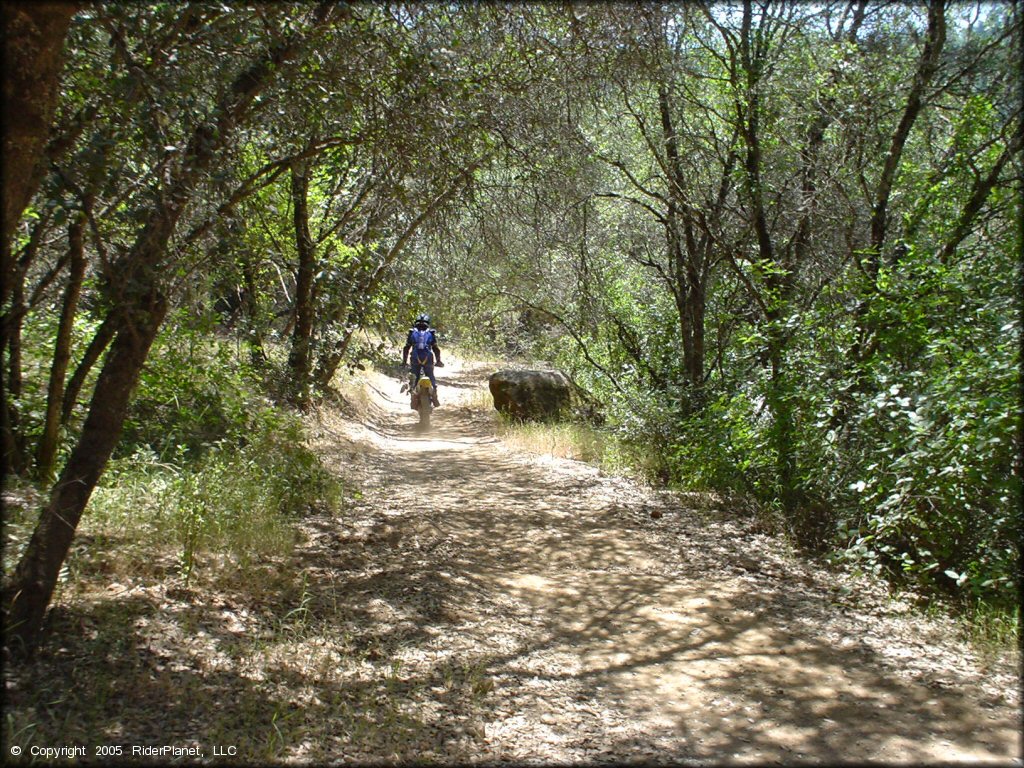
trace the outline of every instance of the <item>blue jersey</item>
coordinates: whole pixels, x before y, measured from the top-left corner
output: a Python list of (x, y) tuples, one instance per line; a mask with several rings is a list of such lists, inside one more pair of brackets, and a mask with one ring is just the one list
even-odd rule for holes
[(421, 364), (428, 362), (433, 363), (433, 349), (436, 345), (436, 332), (432, 329), (420, 330), (416, 328), (412, 328), (409, 333), (406, 344), (406, 347), (410, 349), (412, 354), (412, 360)]

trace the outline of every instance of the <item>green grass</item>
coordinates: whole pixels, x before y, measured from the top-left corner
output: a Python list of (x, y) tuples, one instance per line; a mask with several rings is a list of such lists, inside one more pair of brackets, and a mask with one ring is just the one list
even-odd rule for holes
[(153, 454), (142, 449), (112, 464), (94, 495), (81, 531), (108, 540), (117, 537), (129, 550), (145, 550), (148, 542), (173, 543), (178, 551), (180, 572), (188, 581), (202, 551), (230, 554), (243, 566), (256, 556), (284, 555), (295, 542), (294, 519), (312, 507), (335, 508), (340, 504), (342, 487), (320, 464), (318, 458), (304, 446), (302, 432), (297, 423), (283, 426), (282, 431), (255, 435), (249, 444), (239, 447), (222, 443), (209, 447), (198, 461), (159, 462)]
[[(257, 558), (286, 555), (296, 542), (296, 520), (311, 510), (339, 509), (344, 488), (307, 445), (304, 426), (300, 417), (261, 398), (250, 378), (229, 372), (205, 381), (199, 368), (177, 402), (166, 394), (166, 383), (157, 380), (144, 387), (134, 413), (135, 425), (102, 476), (81, 519), (58, 589), (74, 583), (76, 575), (152, 572), (156, 562), (165, 570), (168, 557), (175, 561), (174, 571), (188, 582), (204, 556), (225, 556), (243, 567)], [(12, 481), (4, 494), (4, 573), (10, 575), (34, 528), (39, 510), (45, 503), (45, 489)], [(197, 410), (189, 396), (201, 389), (209, 407)], [(142, 421), (155, 412), (162, 417), (159, 425)], [(209, 345), (220, 356), (224, 346)]]
[(991, 661), (1007, 655), (1019, 654), (1020, 644), (1021, 612), (1020, 605), (1013, 608), (992, 606), (984, 603), (976, 603), (958, 610), (957, 614), (964, 636), (984, 661)]

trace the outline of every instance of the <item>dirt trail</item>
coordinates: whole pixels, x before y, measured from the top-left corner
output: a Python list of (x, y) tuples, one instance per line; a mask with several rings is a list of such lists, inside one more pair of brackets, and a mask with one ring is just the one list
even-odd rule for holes
[[(325, 412), (317, 445), (331, 463), (364, 488), (361, 504), (341, 525), (326, 519), (312, 529), (302, 557), (335, 586), (334, 597), (362, 607), (342, 629), (356, 637), (374, 627), (373, 658), (391, 660), (391, 692), (402, 701), (392, 720), (408, 740), (388, 747), (397, 759), (572, 762), (906, 762), (1015, 760), (1020, 754), (1014, 670), (985, 669), (954, 639), (948, 624), (905, 615), (906, 605), (869, 598), (800, 562), (776, 539), (755, 533), (711, 510), (689, 510), (670, 494), (658, 493), (577, 462), (514, 453), (495, 437), (493, 416), (464, 403), (486, 381), (487, 369), (456, 365), (439, 372), (443, 402), (430, 435), (418, 435), (397, 379), (371, 376), (370, 419), (357, 421)], [(340, 736), (332, 756), (355, 760), (381, 757)]]

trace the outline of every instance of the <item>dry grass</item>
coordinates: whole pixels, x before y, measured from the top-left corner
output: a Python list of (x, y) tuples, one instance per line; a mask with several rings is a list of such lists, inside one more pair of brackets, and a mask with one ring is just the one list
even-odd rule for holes
[[(628, 474), (628, 468), (617, 441), (611, 436), (584, 423), (564, 422), (519, 422), (498, 416), (497, 421), (497, 432), (504, 442), (513, 449), (529, 453), (586, 462), (607, 470)], [(472, 410), (489, 414), (495, 414), (493, 399), (486, 387), (481, 387), (464, 396), (463, 404)]]
[(490, 413), (494, 412), (493, 398), (490, 393), (484, 386), (473, 390), (465, 397), (463, 402), (465, 406), (475, 411), (486, 413)]
[(352, 375), (345, 375), (337, 374), (331, 383), (341, 396), (349, 408), (358, 412), (364, 413), (371, 408), (372, 399), (368, 387), (368, 374), (360, 372)]
[(499, 430), (500, 437), (512, 448), (536, 454), (582, 461), (594, 464), (602, 464), (610, 442), (607, 437), (584, 424), (562, 423), (536, 423), (528, 422), (518, 423), (501, 420)]

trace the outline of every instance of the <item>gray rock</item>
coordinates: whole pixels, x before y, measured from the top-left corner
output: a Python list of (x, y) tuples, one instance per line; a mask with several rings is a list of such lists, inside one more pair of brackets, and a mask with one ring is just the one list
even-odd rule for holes
[(493, 398), (495, 407), (499, 411), (519, 420), (553, 420), (563, 417), (568, 412), (570, 404), (571, 383), (565, 375), (558, 371), (524, 370), (505, 369), (496, 372), (489, 377), (489, 388)]

